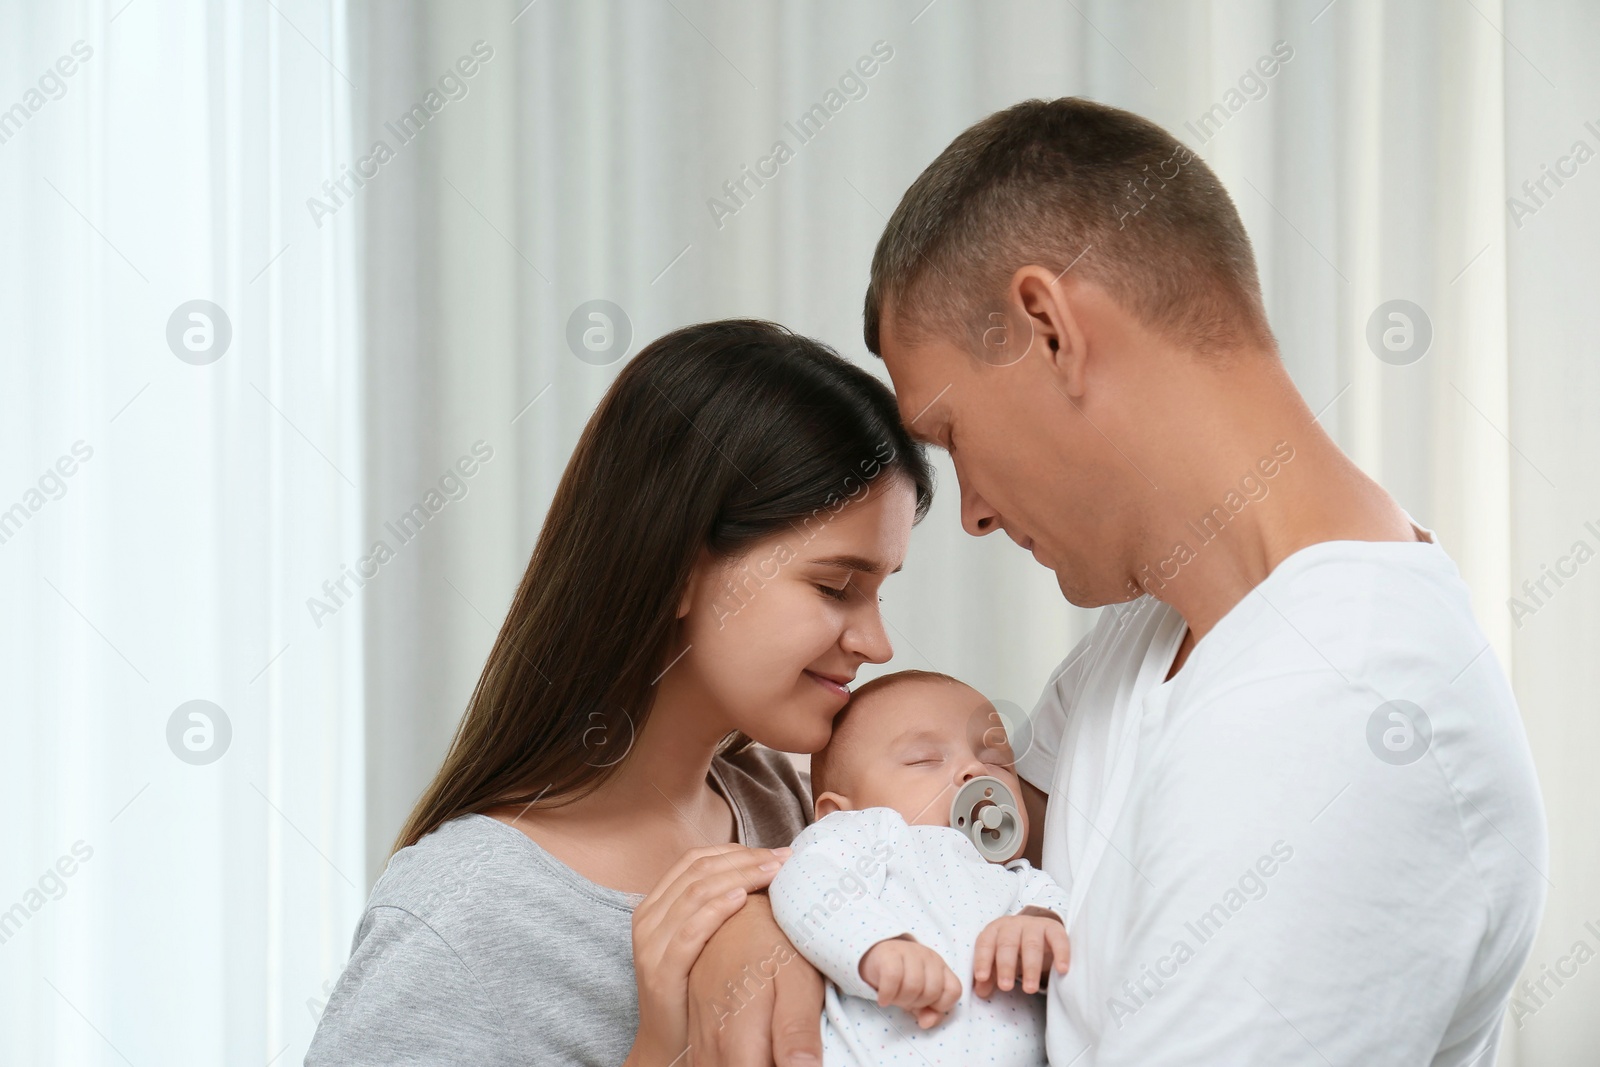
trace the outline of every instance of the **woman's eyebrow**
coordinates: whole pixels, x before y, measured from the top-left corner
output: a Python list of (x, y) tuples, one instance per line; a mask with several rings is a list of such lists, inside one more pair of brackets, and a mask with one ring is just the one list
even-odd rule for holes
[[(883, 565), (876, 561), (859, 556), (847, 554), (818, 558), (811, 561), (814, 565), (829, 566), (858, 571), (872, 575), (877, 575), (883, 572)], [(902, 564), (889, 573), (898, 573), (904, 568)]]

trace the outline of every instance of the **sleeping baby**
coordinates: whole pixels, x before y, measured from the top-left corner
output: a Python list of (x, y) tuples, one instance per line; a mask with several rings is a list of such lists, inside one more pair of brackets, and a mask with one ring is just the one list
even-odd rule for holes
[(970, 687), (939, 673), (908, 671), (877, 678), (859, 688), (836, 720), (829, 745), (811, 759), (815, 820), (793, 841), (793, 853), (768, 887), (773, 914), (793, 944), (828, 979), (823, 1020), (824, 1067), (894, 1064), (1039, 1065), (1045, 1062), (1045, 1004), (1038, 994), (1051, 969), (1067, 971), (1066, 892), (1021, 856), (1027, 837), (1027, 820), (1005, 730), (991, 704)]

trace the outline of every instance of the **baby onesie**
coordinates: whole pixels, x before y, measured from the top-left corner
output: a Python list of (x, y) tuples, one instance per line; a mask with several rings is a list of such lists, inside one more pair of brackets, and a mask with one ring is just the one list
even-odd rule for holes
[[(975, 942), (992, 920), (1033, 906), (1065, 918), (1068, 896), (1050, 877), (1021, 858), (1002, 865), (986, 862), (965, 834), (949, 826), (910, 825), (891, 807), (873, 808), (834, 812), (808, 826), (792, 843), (793, 851), (768, 888), (775, 919), (798, 950), (829, 979), (823, 1017), (824, 1067), (859, 1067), (906, 1064), (915, 1067), (1039, 1067), (1045, 1063), (1045, 1001), (1042, 993), (1023, 993), (1020, 978), (1009, 992), (997, 988), (987, 1001), (971, 992)], [(948, 1016), (925, 1031), (905, 1009), (878, 1006), (876, 991), (859, 976), (862, 956), (877, 942), (904, 934), (937, 951), (962, 983), (962, 995)]]

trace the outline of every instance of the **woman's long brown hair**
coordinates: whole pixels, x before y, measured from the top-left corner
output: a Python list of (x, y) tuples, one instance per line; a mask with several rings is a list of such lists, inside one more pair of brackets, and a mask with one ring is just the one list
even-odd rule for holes
[[(889, 388), (824, 345), (767, 322), (734, 319), (686, 327), (652, 342), (621, 370), (591, 417), (562, 475), (530, 561), (442, 765), (402, 830), (394, 848), (409, 846), (454, 817), (503, 805), (555, 807), (586, 796), (616, 773), (651, 712), (654, 681), (669, 664), (678, 624), (676, 608), (702, 549), (728, 559), (784, 528), (802, 531), (855, 496), (864, 484), (894, 473), (914, 485), (918, 522), (931, 504), (934, 480), (923, 451), (905, 432)], [(726, 754), (749, 746), (750, 738), (734, 732), (718, 748)]]

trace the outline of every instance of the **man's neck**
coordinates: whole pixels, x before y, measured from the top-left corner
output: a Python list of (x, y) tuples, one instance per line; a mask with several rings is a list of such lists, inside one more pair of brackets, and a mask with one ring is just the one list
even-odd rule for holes
[(1282, 384), (1267, 379), (1254, 394), (1239, 390), (1215, 398), (1206, 426), (1192, 428), (1190, 448), (1170, 448), (1171, 461), (1154, 478), (1164, 488), (1155, 494), (1133, 579), (1143, 590), (1173, 605), (1187, 621), (1196, 642), (1264, 580), (1285, 558), (1310, 545), (1332, 540), (1401, 541), (1416, 539), (1412, 524), (1397, 503), (1338, 449), (1301, 401), (1284, 375)]

